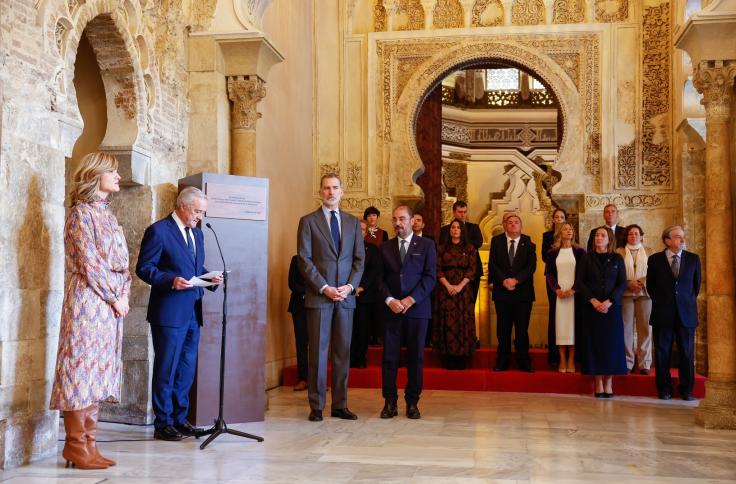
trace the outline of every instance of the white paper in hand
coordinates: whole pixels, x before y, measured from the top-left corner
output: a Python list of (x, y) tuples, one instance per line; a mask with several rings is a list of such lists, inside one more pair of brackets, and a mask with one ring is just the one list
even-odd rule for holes
[(196, 287), (207, 287), (211, 286), (216, 285), (215, 283), (201, 279), (200, 277), (193, 276), (190, 280), (186, 281), (190, 284), (191, 284)]

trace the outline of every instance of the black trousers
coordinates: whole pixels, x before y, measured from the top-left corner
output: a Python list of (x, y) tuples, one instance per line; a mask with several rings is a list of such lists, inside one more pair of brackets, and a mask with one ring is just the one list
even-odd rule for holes
[(520, 368), (531, 368), (531, 363), (529, 352), (529, 341), (528, 332), (529, 322), (532, 306), (532, 301), (511, 302), (501, 301), (495, 301), (495, 306), (497, 318), (497, 335), (499, 343), (497, 352), (496, 367), (504, 369), (509, 368), (511, 353), (511, 336), (513, 328), (515, 334), (514, 341), (517, 363)]
[(384, 319), (384, 348), (382, 368), (382, 387), (383, 399), (394, 401), (398, 400), (397, 382), (396, 384), (401, 348), (402, 334), (406, 334), (407, 350), (407, 372), (408, 380), (405, 389), (405, 400), (407, 404), (414, 404), (418, 403), (422, 389), (423, 381), (423, 366), (424, 346), (428, 323), (428, 319), (417, 319), (391, 313)]
[(653, 326), (653, 335), (655, 350), (656, 382), (657, 388), (660, 393), (666, 392), (671, 394), (673, 390), (671, 374), (669, 369), (672, 349), (673, 338), (678, 347), (679, 361), (678, 367), (679, 373), (679, 382), (678, 389), (681, 394), (691, 394), (693, 389), (695, 373), (694, 366), (694, 340), (695, 328), (685, 327), (681, 323), (678, 317), (671, 326)]
[(546, 287), (549, 304), (548, 327), (548, 364), (551, 366), (558, 366), (560, 363), (560, 354), (559, 349), (556, 344), (556, 301), (557, 297), (555, 292), (547, 284)]
[(371, 302), (366, 303), (358, 302), (355, 313), (354, 318), (350, 352), (350, 363), (351, 367), (365, 366), (367, 363), (367, 353), (371, 330), (372, 317), (375, 310), (375, 303)]
[(308, 377), (308, 331), (307, 326), (306, 311), (302, 309), (291, 312), (292, 316), (294, 331), (297, 361), (298, 381), (307, 381)]

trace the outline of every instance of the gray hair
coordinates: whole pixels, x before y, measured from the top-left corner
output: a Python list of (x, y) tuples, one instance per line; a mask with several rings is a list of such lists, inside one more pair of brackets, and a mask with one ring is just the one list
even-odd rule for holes
[(676, 229), (678, 229), (678, 228), (684, 232), (684, 228), (680, 225), (674, 225), (665, 229), (662, 233), (662, 240), (666, 245), (666, 240), (671, 239), (671, 232)]
[(178, 208), (182, 205), (186, 206), (190, 206), (195, 198), (207, 200), (206, 195), (199, 189), (195, 187), (185, 187), (179, 194), (176, 200), (176, 207)]

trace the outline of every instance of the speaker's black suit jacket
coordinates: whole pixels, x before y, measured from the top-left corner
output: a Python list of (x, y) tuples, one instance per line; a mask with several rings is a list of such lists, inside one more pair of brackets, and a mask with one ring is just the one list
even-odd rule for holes
[(678, 279), (674, 277), (665, 251), (654, 253), (648, 260), (646, 282), (647, 290), (652, 300), (652, 309), (650, 320), (651, 326), (672, 326), (678, 316), (683, 326), (693, 328), (698, 327), (697, 299), (701, 282), (701, 263), (698, 255), (687, 251), (682, 251)]
[[(521, 234), (512, 266), (509, 262), (506, 233), (502, 233), (493, 237), (491, 241), (489, 263), (489, 279), (493, 282), (492, 300), (497, 301), (518, 302), (535, 300), (535, 296), (533, 280), (533, 275), (536, 269), (536, 246), (527, 235)], [(507, 290), (503, 285), (503, 280), (509, 278), (516, 278), (519, 282), (513, 291)]]

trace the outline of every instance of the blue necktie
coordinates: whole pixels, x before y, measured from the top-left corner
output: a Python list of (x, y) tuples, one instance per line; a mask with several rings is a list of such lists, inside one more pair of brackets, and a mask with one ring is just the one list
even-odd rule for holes
[(403, 239), (399, 242), (401, 242), (399, 254), (401, 263), (403, 264), (406, 254), (406, 249), (405, 247), (406, 241), (407, 240)]
[(190, 227), (186, 227), (185, 230), (187, 242), (188, 251), (190, 255), (192, 258), (192, 260), (196, 262), (196, 258), (193, 240), (192, 241), (191, 235), (191, 231)]
[(331, 234), (334, 244), (335, 249), (339, 254), (340, 246), (340, 232), (337, 218), (335, 209), (331, 211), (330, 228)]

